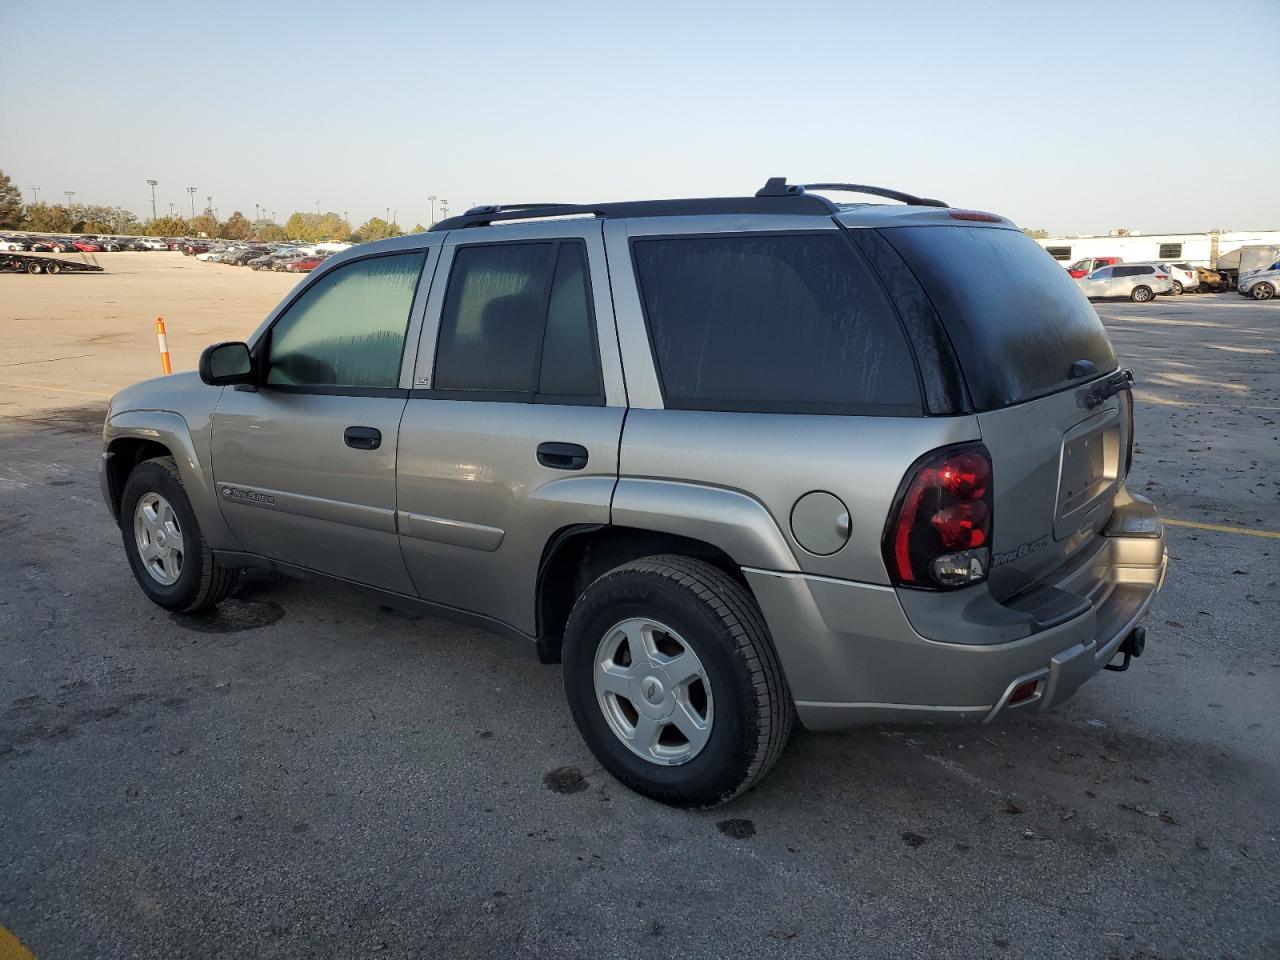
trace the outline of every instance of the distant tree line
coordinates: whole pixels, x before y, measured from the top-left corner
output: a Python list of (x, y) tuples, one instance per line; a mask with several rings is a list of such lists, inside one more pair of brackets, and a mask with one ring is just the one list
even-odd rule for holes
[[(196, 236), (234, 240), (323, 242), (328, 241), (364, 242), (404, 235), (405, 231), (396, 223), (374, 216), (354, 230), (346, 220), (336, 212), (320, 213), (294, 212), (282, 226), (269, 219), (250, 220), (240, 211), (235, 211), (224, 221), (220, 221), (213, 210), (208, 208), (195, 217), (165, 216), (143, 221), (127, 209), (91, 204), (23, 204), (20, 192), (0, 170), (0, 228), (52, 234), (113, 234), (167, 237)], [(418, 223), (409, 232), (422, 233), (428, 228)]]

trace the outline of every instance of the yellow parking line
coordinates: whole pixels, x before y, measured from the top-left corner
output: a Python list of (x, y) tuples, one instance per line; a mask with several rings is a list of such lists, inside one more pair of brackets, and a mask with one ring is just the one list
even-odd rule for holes
[(0, 960), (35, 960), (34, 954), (29, 950), (8, 930), (0, 924)]
[(1206, 530), (1218, 532), (1235, 533), (1274, 539), (1280, 539), (1280, 532), (1263, 530), (1256, 530), (1238, 526), (1206, 523), (1167, 518), (1162, 521), (1167, 525)]

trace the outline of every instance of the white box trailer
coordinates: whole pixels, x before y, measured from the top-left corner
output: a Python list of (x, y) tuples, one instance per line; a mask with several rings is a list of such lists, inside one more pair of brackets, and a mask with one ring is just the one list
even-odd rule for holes
[(1043, 238), (1036, 241), (1067, 268), (1080, 259), (1098, 257), (1117, 257), (1126, 262), (1163, 261), (1187, 262), (1193, 266), (1216, 267), (1223, 256), (1246, 246), (1263, 245), (1280, 245), (1280, 230), (1238, 231), (1177, 234), (1070, 237)]
[(1233, 273), (1238, 277), (1243, 277), (1250, 273), (1269, 268), (1274, 263), (1280, 260), (1280, 244), (1251, 244), (1219, 256), (1216, 268), (1224, 272)]

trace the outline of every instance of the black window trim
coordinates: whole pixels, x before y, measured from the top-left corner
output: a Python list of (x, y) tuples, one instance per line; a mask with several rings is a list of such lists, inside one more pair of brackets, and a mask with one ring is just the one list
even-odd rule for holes
[[(409, 332), (413, 319), (413, 306), (417, 301), (432, 249), (436, 244), (399, 250), (380, 251), (353, 257), (328, 270), (313, 276), (290, 296), (254, 345), (251, 357), (258, 372), (257, 383), (250, 389), (265, 390), (287, 394), (366, 397), (407, 397), (411, 391), (402, 387), (379, 387), (312, 384), (270, 384), (266, 382), (271, 341), (276, 326), (292, 309), (301, 298), (326, 276), (359, 262), (388, 257), (415, 254), (423, 258), (410, 302), (397, 370), (397, 382), (404, 363), (405, 351), (408, 347)], [(242, 386), (235, 389), (247, 389)]]
[(531, 237), (458, 243), (451, 253), (448, 276), (445, 278), (431, 366), (431, 382), (436, 383), (439, 359), (439, 350), (448, 295), (459, 252), (467, 248), (505, 246), (554, 246), (550, 277), (542, 307), (543, 324), (539, 332), (535, 356), (534, 380), (539, 383), (549, 306), (562, 247), (567, 244), (576, 244), (581, 248), (584, 265), (585, 290), (591, 346), (600, 392), (595, 395), (557, 395), (531, 391), (472, 390), (463, 388), (416, 388), (408, 391), (408, 399), (421, 399), (538, 404), (569, 406), (605, 406), (604, 379), (601, 364), (589, 244), (584, 237)]
[[(687, 232), (636, 235), (628, 238), (628, 252), (653, 367), (665, 409), (792, 416), (803, 415), (842, 416), (919, 417), (928, 416), (925, 389), (920, 369), (920, 362), (896, 305), (886, 289), (877, 271), (839, 223), (833, 220), (836, 229), (778, 229), (768, 230)], [(906, 411), (905, 405), (820, 403), (774, 406), (767, 410), (756, 404), (746, 404), (735, 401), (679, 401), (673, 404), (668, 397), (663, 377), (636, 255), (636, 245), (641, 242), (661, 240), (782, 237), (800, 237), (805, 236), (838, 236), (859, 260), (876, 284), (897, 323), (916, 377), (918, 404)]]

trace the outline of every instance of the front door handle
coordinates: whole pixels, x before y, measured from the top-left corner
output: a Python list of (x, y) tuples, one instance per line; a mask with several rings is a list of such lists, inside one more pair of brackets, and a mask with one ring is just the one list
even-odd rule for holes
[(584, 468), (588, 461), (588, 451), (584, 446), (572, 443), (552, 442), (543, 442), (537, 448), (537, 459), (540, 464), (549, 468), (567, 470), (579, 470)]
[(381, 432), (376, 428), (361, 426), (349, 426), (344, 432), (344, 440), (347, 446), (355, 449), (366, 450), (373, 450), (378, 449), (381, 443)]

